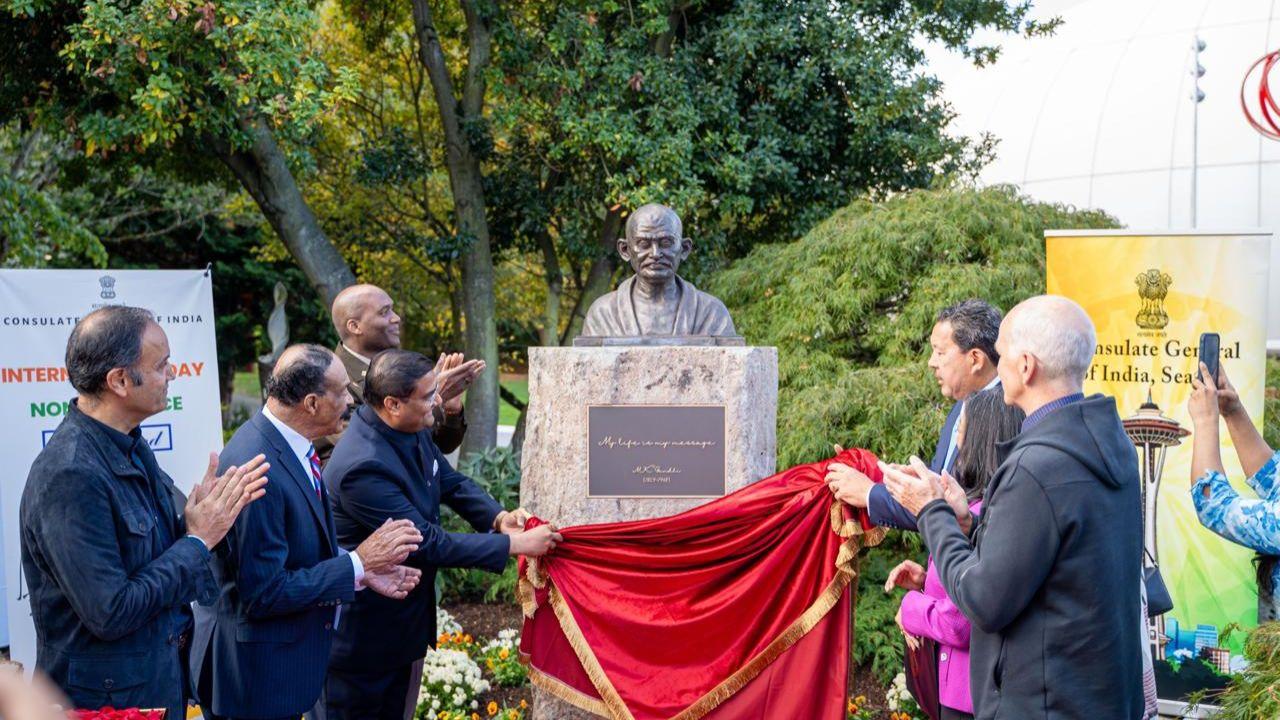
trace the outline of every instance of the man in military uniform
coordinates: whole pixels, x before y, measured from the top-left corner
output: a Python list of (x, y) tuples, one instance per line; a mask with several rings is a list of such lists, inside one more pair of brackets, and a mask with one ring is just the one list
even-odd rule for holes
[[(393, 308), (393, 301), (383, 289), (371, 284), (359, 284), (344, 289), (335, 297), (331, 309), (331, 318), (341, 341), (335, 352), (346, 370), (350, 382), (349, 389), (357, 404), (363, 403), (364, 380), (372, 357), (385, 350), (400, 347), (400, 318)], [(445, 353), (437, 360), (434, 371), (438, 379), (440, 400), (434, 407), (435, 421), (432, 432), (434, 444), (445, 454), (451, 453), (461, 445), (466, 431), (466, 426), (462, 395), (485, 368), (484, 360), (464, 360), (462, 353)], [(322, 460), (326, 462), (341, 434), (319, 440), (314, 444)]]

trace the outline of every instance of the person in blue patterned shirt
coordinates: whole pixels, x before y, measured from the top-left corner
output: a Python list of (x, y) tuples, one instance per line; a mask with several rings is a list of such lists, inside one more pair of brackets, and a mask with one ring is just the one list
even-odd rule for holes
[[(1280, 619), (1280, 607), (1275, 590), (1280, 582), (1280, 508), (1280, 488), (1277, 484), (1277, 466), (1280, 462), (1280, 454), (1269, 447), (1246, 412), (1233, 385), (1220, 364), (1216, 383), (1205, 383), (1193, 378), (1193, 390), (1188, 402), (1188, 409), (1193, 422), (1192, 497), (1200, 522), (1214, 533), (1257, 552), (1258, 600), (1258, 619), (1260, 623)], [(1229, 483), (1225, 475), (1220, 449), (1219, 417), (1224, 419), (1242, 468), (1248, 476), (1246, 482), (1259, 499), (1242, 498)], [(1200, 363), (1201, 377), (1209, 377), (1208, 369)]]

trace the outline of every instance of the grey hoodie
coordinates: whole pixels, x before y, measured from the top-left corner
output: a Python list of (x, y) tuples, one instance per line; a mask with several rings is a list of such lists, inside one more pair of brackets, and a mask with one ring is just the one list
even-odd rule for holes
[(1050, 412), (1043, 420), (999, 448), (1003, 461), (986, 489), (982, 514), (970, 540), (961, 532), (949, 507), (941, 499), (927, 504), (919, 514), (919, 526), (949, 596), (972, 623), (970, 675), (976, 718), (1017, 720), (1085, 718), (1135, 720), (1144, 716), (1141, 654), (1145, 645), (1138, 622), (1142, 536), (1139, 477), (1136, 453), (1119, 420), (1114, 399), (1097, 395)]

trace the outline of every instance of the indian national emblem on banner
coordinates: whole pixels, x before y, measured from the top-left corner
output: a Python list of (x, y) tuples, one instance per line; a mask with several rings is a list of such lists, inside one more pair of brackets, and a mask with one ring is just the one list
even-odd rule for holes
[(1137, 275), (1135, 280), (1141, 300), (1141, 306), (1135, 319), (1138, 326), (1145, 330), (1162, 330), (1169, 324), (1169, 318), (1163, 306), (1169, 287), (1172, 283), (1172, 277), (1167, 273), (1162, 272), (1158, 269), (1153, 268)]
[(116, 280), (113, 276), (105, 275), (99, 278), (99, 282), (101, 287), (100, 298), (107, 300), (114, 299), (116, 295), (114, 288)]

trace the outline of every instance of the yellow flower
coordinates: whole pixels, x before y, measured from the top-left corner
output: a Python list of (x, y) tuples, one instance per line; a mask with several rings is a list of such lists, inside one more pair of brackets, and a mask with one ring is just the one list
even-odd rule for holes
[(523, 699), (521, 699), (520, 703), (520, 707), (523, 711), (523, 709), (527, 709), (528, 705), (526, 701)]
[(478, 713), (473, 712), (471, 715), (471, 720), (481, 720), (481, 719)]
[(854, 702), (859, 705), (866, 704), (866, 697), (862, 695), (854, 697)]
[(491, 700), (486, 707), (489, 716), (493, 716), (497, 714), (499, 710), (497, 703)]
[(502, 648), (498, 655), (501, 660), (505, 660), (509, 658), (510, 654), (508, 648)]
[(855, 713), (858, 711), (858, 707), (852, 699), (850, 699), (847, 704), (847, 711), (850, 713)]
[(490, 659), (486, 659), (486, 665), (489, 670), (492, 670), (496, 667), (492, 658), (488, 658)]
[(472, 636), (469, 634), (467, 634), (463, 636), (463, 642), (467, 643), (471, 643), (473, 640)]

